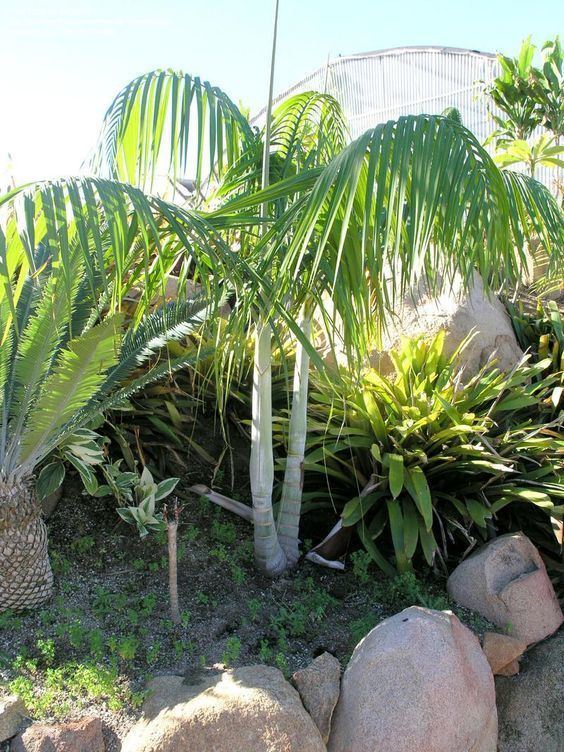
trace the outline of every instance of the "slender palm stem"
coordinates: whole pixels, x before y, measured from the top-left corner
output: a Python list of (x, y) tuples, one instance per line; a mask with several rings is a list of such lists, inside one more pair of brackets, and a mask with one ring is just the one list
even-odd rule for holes
[(259, 322), (256, 329), (255, 344), (253, 386), (250, 474), (253, 510), (255, 559), (260, 571), (269, 576), (276, 576), (286, 569), (286, 558), (279, 542), (275, 524), (272, 503), (272, 496), (274, 477), (274, 468), (272, 434), (271, 354), (272, 350), (270, 325)]
[[(259, 570), (272, 577), (282, 573), (286, 567), (286, 558), (278, 540), (272, 505), (272, 495), (274, 480), (274, 467), (272, 437), (272, 427), (271, 362), (272, 358), (271, 331), (269, 322), (260, 315), (256, 325), (253, 384), (250, 470), (254, 528), (255, 558)], [(267, 188), (269, 184), (269, 174), (270, 138), (279, 0), (275, 4), (273, 37), (263, 156), (261, 189)], [(263, 222), (261, 233), (265, 232), (269, 206), (263, 202), (261, 209), (261, 215)]]
[(169, 592), (170, 600), (171, 618), (174, 624), (179, 624), (181, 621), (179, 606), (178, 589), (177, 574), (177, 533), (178, 523), (174, 520), (167, 523), (168, 550), (169, 562)]
[[(305, 447), (307, 432), (307, 416), (309, 373), (310, 358), (307, 350), (299, 340), (296, 347), (296, 356), (294, 372), (292, 401), (290, 418), (287, 456), (280, 508), (277, 525), (281, 545), (286, 555), (289, 566), (295, 566), (299, 557), (299, 527), (302, 497)], [(300, 327), (305, 337), (309, 340), (311, 332), (311, 313), (304, 308), (300, 323)]]

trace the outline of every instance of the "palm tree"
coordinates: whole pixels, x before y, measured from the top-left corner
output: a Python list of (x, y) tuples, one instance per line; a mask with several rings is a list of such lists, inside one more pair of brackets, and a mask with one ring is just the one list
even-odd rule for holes
[[(376, 126), (345, 148), (342, 112), (332, 98), (309, 92), (280, 105), (259, 135), (242, 125), (243, 116), (223, 95), (220, 102), (239, 129), (238, 147), (224, 150), (230, 161), (197, 182), (210, 198), (208, 219), (237, 250), (237, 256), (246, 263), (235, 326), (255, 328), (252, 476), (256, 561), (262, 572), (276, 575), (295, 563), (297, 557), (309, 358), (319, 360), (310, 340), (312, 311), (319, 306), (331, 333), (335, 331), (333, 317), (322, 304), (322, 294), (328, 294), (340, 322), (345, 346), (356, 360), (361, 358), (395, 300), (423, 275), (432, 291), (458, 271), (468, 286), (476, 269), (491, 288), (516, 280), (524, 266), (523, 244), (535, 233), (557, 268), (562, 256), (562, 215), (555, 201), (541, 185), (525, 176), (500, 171), (473, 135), (454, 119), (440, 116), (408, 116)], [(172, 164), (172, 178), (179, 160), (164, 156), (169, 139), (152, 137), (155, 112), (161, 112), (159, 122), (175, 121), (170, 114), (179, 112), (187, 97), (180, 93), (182, 77), (168, 72), (170, 92), (176, 91), (180, 101), (168, 98), (165, 109), (160, 109), (155, 87), (132, 85), (119, 95), (108, 116), (113, 124), (111, 144), (99, 153), (123, 155), (111, 161), (110, 172), (122, 177), (120, 164), (143, 165), (140, 174), (154, 174), (157, 164)], [(279, 325), (292, 331), (298, 343), (287, 466), (278, 518), (274, 517), (272, 506), (273, 473), (270, 380), (272, 333)], [(123, 113), (136, 112), (135, 131)], [(203, 144), (206, 138), (198, 131), (198, 144)], [(154, 82), (156, 73), (141, 80)]]
[[(255, 358), (253, 388), (253, 430), (250, 473), (253, 496), (256, 561), (261, 570), (274, 576), (298, 561), (297, 530), (286, 510), (295, 504), (296, 492), (301, 499), (301, 466), (303, 462), (303, 448), (296, 444), (297, 431), (291, 430), (287, 474), (280, 515), (276, 524), (272, 511), (272, 490), (274, 479), (274, 466), (272, 454), (272, 410), (270, 402), (270, 375), (272, 351), (272, 332), (277, 312), (298, 333), (298, 349), (301, 354), (303, 336), (298, 325), (285, 310), (287, 304), (276, 297), (276, 275), (285, 243), (276, 242), (277, 261), (264, 265), (265, 251), (274, 236), (266, 231), (276, 219), (287, 222), (304, 195), (294, 186), (289, 194), (283, 187), (288, 180), (299, 182), (303, 173), (306, 190), (322, 165), (342, 149), (346, 141), (346, 128), (340, 107), (333, 98), (307, 91), (282, 104), (260, 132), (254, 133), (233, 104), (222, 93), (218, 100), (231, 120), (239, 126), (240, 139), (225, 152), (239, 157), (228, 159), (220, 168), (210, 160), (211, 172), (203, 177), (198, 163), (196, 183), (208, 199), (206, 206), (215, 208), (206, 218), (216, 229), (224, 228), (226, 241), (233, 240), (233, 230), (237, 231), (239, 254), (245, 265), (242, 283), (244, 287), (236, 317), (232, 317), (231, 326), (242, 340), (250, 328), (255, 331)], [(188, 98), (182, 90), (185, 81), (196, 82), (200, 80), (169, 72), (165, 74), (150, 73), (127, 86), (116, 98), (109, 110), (93, 163), (103, 174), (123, 179), (138, 180), (142, 187), (147, 184), (146, 173), (154, 177), (158, 165), (171, 165), (170, 180), (173, 184), (177, 176), (176, 167), (183, 160), (167, 148), (182, 132), (171, 127), (170, 138), (153, 137), (154, 113), (161, 107), (161, 121), (172, 123)], [(295, 395), (307, 394), (307, 368), (296, 366)], [(165, 99), (157, 97), (156, 79), (167, 81), (171, 96)], [(261, 188), (266, 199), (260, 206), (250, 200)], [(198, 129), (196, 139), (201, 153), (207, 135)], [(236, 212), (238, 204), (246, 205), (252, 211)], [(274, 189), (273, 200), (268, 195), (268, 185)], [(277, 523), (283, 545), (278, 544)], [(310, 363), (299, 356), (296, 363)], [(152, 145), (151, 152), (143, 148), (148, 143)], [(136, 172), (132, 165), (143, 165)], [(174, 91), (178, 100), (171, 98)]]
[[(431, 291), (437, 290), (441, 279), (449, 280), (455, 272), (461, 273), (465, 286), (470, 285), (476, 269), (488, 285), (498, 287), (512, 282), (522, 272), (524, 243), (533, 233), (538, 235), (556, 270), (563, 256), (562, 216), (554, 199), (543, 186), (524, 176), (500, 171), (472, 134), (456, 121), (438, 116), (409, 116), (374, 127), (343, 150), (319, 171), (311, 168), (277, 186), (285, 196), (302, 197), (273, 222), (270, 236), (259, 242), (257, 276), (267, 280), (269, 268), (276, 268), (276, 293), (296, 318), (304, 309), (310, 312), (298, 337), (301, 347), (297, 356), (297, 375), (290, 426), (291, 440), (296, 451), (287, 470), (277, 528), (270, 524), (267, 540), (261, 540), (264, 551), (274, 551), (276, 539), (288, 554), (282, 568), (295, 561), (302, 489), (297, 471), (303, 459), (306, 425), (308, 358), (316, 353), (308, 342), (311, 312), (326, 291), (341, 321), (341, 334), (352, 364), (362, 359), (388, 311), (393, 310), (395, 300), (423, 275)], [(248, 198), (250, 203), (279, 197), (273, 186)], [(266, 573), (281, 567), (279, 556), (262, 567)], [(224, 212), (244, 205), (240, 202), (222, 207)]]

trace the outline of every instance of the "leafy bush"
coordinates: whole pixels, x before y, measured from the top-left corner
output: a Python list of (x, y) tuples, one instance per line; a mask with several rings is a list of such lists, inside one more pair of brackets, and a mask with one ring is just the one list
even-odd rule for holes
[[(389, 575), (409, 570), (421, 554), (430, 566), (440, 561), (443, 567), (506, 524), (508, 507), (521, 503), (542, 511), (546, 518), (561, 512), (559, 504), (564, 496), (562, 477), (564, 442), (556, 430), (563, 420), (551, 417), (559, 397), (558, 375), (542, 375), (549, 364), (546, 359), (529, 366), (526, 359), (507, 376), (494, 368), (484, 369), (463, 386), (456, 368), (456, 353), (448, 359), (443, 352), (444, 333), (432, 341), (408, 340), (392, 356), (397, 375), (387, 378), (370, 369), (358, 382), (345, 372), (330, 385), (320, 380), (312, 391), (310, 437), (305, 467), (311, 480), (311, 473), (325, 473), (333, 501), (340, 504), (343, 526), (355, 527), (369, 555)], [(395, 567), (390, 562), (392, 551)]]
[(509, 312), (514, 330), (519, 344), (524, 351), (530, 351), (535, 361), (549, 359), (548, 370), (561, 375), (561, 383), (564, 383), (564, 319), (555, 301), (549, 301), (544, 303), (539, 300), (535, 311), (525, 307), (522, 302), (517, 304), (506, 301), (506, 306)]

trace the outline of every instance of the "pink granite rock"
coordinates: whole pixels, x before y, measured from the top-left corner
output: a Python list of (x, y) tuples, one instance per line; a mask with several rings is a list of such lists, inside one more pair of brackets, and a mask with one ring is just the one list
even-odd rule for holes
[[(523, 654), (526, 649), (527, 645), (523, 642), (507, 635), (491, 632), (484, 633), (483, 646), (483, 650), (489, 663), (494, 675), (512, 675), (518, 672), (519, 666), (517, 659)], [(505, 671), (508, 666), (509, 674)]]
[(527, 537), (521, 533), (501, 536), (491, 541), (457, 567), (448, 579), (447, 588), (452, 598), (463, 606), (476, 611), (496, 625), (507, 629), (510, 634), (528, 645), (542, 640), (557, 630), (564, 620), (563, 614), (539, 552)]
[(329, 737), (332, 716), (340, 694), (340, 665), (338, 659), (326, 652), (319, 656), (306, 668), (296, 671), (293, 675), (292, 680), (299, 692), (304, 706), (317, 726), (325, 743)]
[(279, 670), (271, 666), (256, 665), (236, 668), (214, 675), (194, 686), (185, 685), (182, 676), (158, 676), (149, 684), (150, 694), (143, 706), (143, 716), (132, 728), (122, 743), (122, 752), (325, 752), (325, 747), (318, 729), (304, 708), (298, 693), (285, 679)]
[(11, 744), (11, 752), (105, 752), (105, 745), (102, 724), (99, 718), (85, 718), (78, 721), (59, 724), (49, 724), (35, 723), (28, 727), (25, 732), (14, 739)]
[(334, 714), (328, 752), (497, 752), (497, 718), (493, 675), (476, 636), (451, 613), (411, 607), (377, 625), (356, 647), (342, 679), (340, 697)]

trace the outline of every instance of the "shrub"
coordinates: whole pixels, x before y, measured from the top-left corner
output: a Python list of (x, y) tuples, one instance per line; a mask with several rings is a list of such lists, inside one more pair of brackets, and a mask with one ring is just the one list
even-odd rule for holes
[[(325, 382), (319, 382), (312, 392), (310, 438), (305, 468), (311, 480), (312, 473), (325, 473), (332, 499), (339, 504), (343, 526), (355, 527), (368, 553), (387, 574), (407, 571), (423, 556), (429, 566), (439, 563), (446, 569), (458, 556), (510, 524), (509, 507), (527, 505), (541, 511), (548, 526), (549, 515), (561, 512), (564, 442), (556, 430), (563, 420), (552, 416), (559, 395), (559, 374), (543, 376), (548, 360), (529, 365), (526, 358), (507, 375), (489, 366), (462, 386), (456, 366), (456, 353), (448, 359), (443, 352), (444, 333), (432, 341), (406, 340), (392, 356), (397, 375), (387, 378), (370, 369), (357, 382), (347, 372), (331, 383), (332, 397)], [(540, 544), (535, 528), (529, 531)]]

